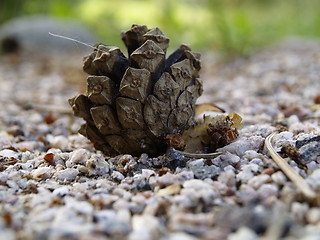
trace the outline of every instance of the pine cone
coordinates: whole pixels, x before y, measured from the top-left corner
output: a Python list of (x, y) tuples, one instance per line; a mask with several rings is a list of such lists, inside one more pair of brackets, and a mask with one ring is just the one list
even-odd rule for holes
[(116, 47), (107, 46), (103, 44), (95, 45), (96, 49), (88, 56), (84, 58), (84, 71), (91, 75), (87, 79), (87, 95), (79, 95), (69, 100), (75, 115), (84, 119), (86, 123), (81, 126), (79, 132), (93, 142), (95, 148), (111, 156), (127, 153), (134, 155), (145, 153), (154, 156), (164, 153), (167, 147), (166, 138), (168, 134), (180, 133), (193, 125), (195, 102), (202, 92), (202, 84), (199, 78), (200, 62), (200, 54), (193, 52), (186, 45), (182, 45), (166, 59), (166, 52), (170, 40), (157, 28), (149, 30), (146, 26), (134, 25), (129, 31), (122, 33), (122, 38), (128, 50), (128, 58)]

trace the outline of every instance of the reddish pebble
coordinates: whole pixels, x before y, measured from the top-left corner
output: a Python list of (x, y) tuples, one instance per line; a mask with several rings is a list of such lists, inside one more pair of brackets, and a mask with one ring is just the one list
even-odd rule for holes
[(320, 104), (320, 95), (316, 96), (314, 98), (314, 103), (316, 104)]
[(54, 158), (54, 154), (52, 153), (48, 153), (44, 156), (44, 160), (50, 165), (55, 165)]
[(45, 122), (48, 124), (51, 124), (57, 120), (57, 119), (52, 113), (48, 113), (46, 116), (45, 115), (43, 119), (44, 121)]
[(275, 171), (273, 168), (268, 168), (264, 170), (260, 173), (262, 174), (266, 174), (271, 176)]

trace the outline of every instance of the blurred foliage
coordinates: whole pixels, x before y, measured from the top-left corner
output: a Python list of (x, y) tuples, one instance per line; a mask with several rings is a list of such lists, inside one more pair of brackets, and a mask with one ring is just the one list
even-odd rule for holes
[(316, 0), (209, 0), (123, 0), (119, 1), (107, 0), (0, 0), (0, 23), (15, 17), (24, 15), (43, 14), (63, 18), (74, 19), (87, 25), (96, 32), (102, 42), (112, 45), (124, 46), (120, 42), (119, 32), (130, 28), (132, 23), (145, 24), (149, 27), (159, 26), (171, 40), (171, 47), (176, 48), (182, 43), (190, 43), (195, 50), (201, 51), (211, 49), (219, 50), (226, 55), (247, 54), (262, 46), (275, 42), (284, 37), (291, 36), (300, 36), (314, 38), (320, 38), (320, 15), (318, 11), (320, 7), (320, 1)]

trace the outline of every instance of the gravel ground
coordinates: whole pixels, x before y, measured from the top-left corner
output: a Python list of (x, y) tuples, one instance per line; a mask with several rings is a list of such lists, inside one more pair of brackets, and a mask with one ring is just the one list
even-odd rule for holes
[[(204, 93), (198, 102), (212, 102), (229, 112), (235, 112), (242, 116), (244, 125), (237, 141), (219, 150), (223, 154), (213, 159), (192, 159), (184, 157), (172, 150), (163, 156), (152, 158), (143, 153), (138, 159), (127, 154), (111, 158), (93, 149), (89, 142), (76, 132), (82, 121), (70, 114), (67, 99), (84, 90), (85, 75), (81, 73), (81, 59), (85, 54), (52, 54), (48, 56), (13, 56), (0, 58), (0, 131), (0, 239), (127, 239), (131, 240), (164, 239), (186, 240), (199, 239), (305, 239), (320, 239), (320, 202), (307, 200), (273, 161), (264, 145), (265, 138), (276, 129), (282, 129), (273, 139), (273, 146), (298, 174), (305, 178), (310, 187), (320, 195), (320, 150), (320, 44), (312, 41), (290, 40), (264, 50), (246, 59), (237, 59), (227, 62), (217, 59), (213, 53), (203, 57), (202, 78), (204, 82)], [(167, 161), (186, 161), (186, 167), (173, 169), (162, 167)]]

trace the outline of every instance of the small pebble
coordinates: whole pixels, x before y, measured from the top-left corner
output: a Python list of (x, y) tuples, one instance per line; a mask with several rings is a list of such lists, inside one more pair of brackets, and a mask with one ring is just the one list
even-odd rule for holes
[(239, 229), (234, 233), (230, 234), (230, 237), (229, 235), (228, 240), (254, 240), (258, 239), (257, 234), (256, 236), (255, 232), (250, 229), (246, 227), (242, 227)]
[(69, 145), (69, 139), (64, 136), (55, 136), (55, 138), (54, 136), (50, 142), (50, 147), (53, 148), (63, 149), (67, 149)]
[[(136, 238), (140, 233), (142, 236), (149, 236), (151, 240), (152, 239), (156, 239), (157, 238), (159, 234), (161, 229), (159, 227), (159, 220), (155, 216), (147, 215), (134, 215), (132, 218), (132, 224), (133, 232), (129, 238), (131, 240), (131, 239), (135, 239), (139, 240)], [(141, 238), (144, 239), (143, 237)]]
[(216, 151), (229, 152), (238, 156), (241, 157), (245, 154), (246, 151), (251, 150), (257, 151), (260, 149), (264, 142), (264, 140), (262, 137), (258, 136), (253, 136), (245, 139), (241, 139), (230, 144)]
[(308, 176), (306, 180), (309, 184), (315, 191), (319, 191), (320, 189), (320, 170), (319, 168), (317, 169), (311, 173), (312, 174)]
[(124, 175), (117, 171), (113, 171), (111, 175), (111, 177), (115, 180), (120, 182), (125, 178)]
[(211, 189), (212, 187), (211, 185), (205, 182), (198, 179), (191, 179), (193, 180), (188, 180), (183, 183), (183, 187), (186, 188), (191, 188), (199, 190), (200, 189)]
[(307, 203), (293, 202), (291, 206), (291, 210), (294, 217), (297, 221), (302, 222), (303, 222), (306, 215), (309, 209), (308, 205)]
[(54, 175), (58, 180), (65, 181), (71, 181), (75, 180), (75, 179), (79, 173), (80, 172), (76, 169), (70, 168), (65, 169), (60, 171), (57, 171)]
[[(70, 154), (70, 158), (68, 159), (70, 160), (66, 161), (71, 163), (71, 165), (70, 167), (76, 164), (82, 163), (80, 164), (85, 164), (89, 157), (89, 152), (87, 150), (83, 149), (78, 149), (74, 151)], [(67, 167), (69, 167), (68, 165)]]
[(19, 155), (18, 153), (12, 150), (6, 149), (0, 151), (0, 156), (7, 158), (12, 158), (17, 159)]
[(250, 179), (247, 184), (255, 189), (257, 189), (261, 186), (266, 183), (269, 183), (271, 180), (270, 176), (265, 174), (260, 174), (262, 175), (255, 176)]
[(320, 223), (320, 208), (315, 208), (316, 207), (309, 209), (309, 210), (306, 215), (306, 219), (308, 223), (316, 225), (319, 225)]
[(170, 240), (196, 240), (199, 239), (195, 237), (186, 233), (180, 232), (176, 232), (174, 233), (170, 233), (167, 239)]
[(254, 159), (260, 159), (262, 156), (262, 154), (260, 154), (253, 150), (249, 150), (245, 152), (243, 156), (243, 158), (245, 158), (249, 160), (250, 161)]
[(51, 175), (52, 168), (50, 167), (40, 167), (36, 169), (31, 171), (31, 176), (32, 174), (33, 179), (43, 180), (49, 178)]
[(234, 172), (235, 171), (230, 170), (228, 170), (226, 171), (221, 173), (219, 177), (218, 178), (218, 182), (224, 183), (226, 186), (231, 187), (235, 187), (236, 183), (236, 176)]
[(64, 187), (60, 187), (54, 190), (52, 194), (57, 197), (63, 197), (67, 195), (70, 191), (70, 187), (66, 186), (62, 186)]
[(264, 200), (274, 196), (275, 197), (277, 197), (279, 193), (278, 187), (272, 184), (265, 184), (261, 185), (259, 189), (257, 191), (260, 197)]
[(244, 165), (242, 168), (242, 169), (237, 175), (237, 180), (243, 182), (241, 183), (245, 183), (249, 181), (254, 175), (251, 170), (251, 169), (248, 165)]
[[(86, 162), (86, 168), (87, 168), (89, 172), (89, 176), (95, 176), (97, 175), (104, 176), (110, 173), (110, 168), (109, 163), (105, 160), (103, 156), (93, 154)], [(115, 177), (117, 174), (118, 173), (115, 173)], [(123, 178), (120, 180), (121, 181)]]
[(198, 159), (193, 161), (189, 161), (187, 164), (188, 167), (191, 168), (196, 168), (203, 167), (204, 165), (204, 159), (202, 158), (203, 159)]
[(278, 134), (274, 135), (273, 140), (274, 143), (273, 147), (275, 148), (276, 152), (280, 152), (282, 147), (289, 144), (294, 146), (293, 134), (292, 132), (284, 131)]
[(282, 173), (284, 172), (279, 171), (275, 172), (275, 173), (271, 175), (271, 177), (273, 181), (281, 186), (285, 185), (287, 181), (287, 179), (285, 175)]

